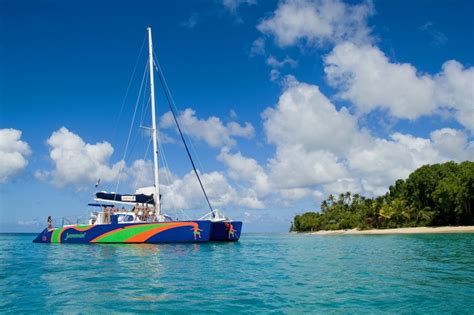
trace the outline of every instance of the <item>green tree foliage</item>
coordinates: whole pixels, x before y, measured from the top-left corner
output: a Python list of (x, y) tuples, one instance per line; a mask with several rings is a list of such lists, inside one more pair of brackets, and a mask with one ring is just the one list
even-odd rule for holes
[(336, 197), (332, 195), (322, 202), (320, 212), (307, 212), (301, 215), (296, 215), (291, 226), (291, 231), (315, 231), (320, 230), (390, 228), (404, 227), (453, 225), (474, 225), (474, 162), (466, 161), (461, 163), (449, 162), (441, 164), (425, 165), (412, 172), (406, 180), (398, 179), (385, 195), (373, 198), (367, 198), (358, 194), (345, 193)]

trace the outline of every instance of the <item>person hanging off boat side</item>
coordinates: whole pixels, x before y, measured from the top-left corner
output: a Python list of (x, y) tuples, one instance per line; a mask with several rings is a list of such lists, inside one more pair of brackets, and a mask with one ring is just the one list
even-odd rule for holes
[(47, 228), (48, 230), (52, 230), (52, 217), (50, 216), (48, 216), (47, 221)]

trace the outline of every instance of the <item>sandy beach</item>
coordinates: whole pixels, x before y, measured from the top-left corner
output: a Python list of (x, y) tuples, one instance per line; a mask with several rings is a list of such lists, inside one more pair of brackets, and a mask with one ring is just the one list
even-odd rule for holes
[(360, 230), (355, 229), (347, 230), (320, 231), (308, 233), (314, 235), (354, 235), (358, 234), (363, 235), (374, 235), (397, 234), (428, 234), (451, 233), (474, 233), (474, 226), (446, 226), (442, 227), (420, 227), (406, 228), (384, 229)]

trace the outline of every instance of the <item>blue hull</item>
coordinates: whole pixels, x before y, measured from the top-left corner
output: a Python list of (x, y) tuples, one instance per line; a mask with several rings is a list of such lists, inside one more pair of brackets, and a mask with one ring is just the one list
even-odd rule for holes
[(223, 241), (227, 242), (238, 241), (241, 235), (242, 223), (241, 221), (226, 221), (222, 222), (212, 222), (211, 229), (210, 241)]
[(85, 225), (66, 226), (50, 230), (46, 229), (35, 238), (33, 242), (40, 243), (180, 243), (209, 242), (211, 231), (211, 221), (206, 220), (204, 221), (188, 221), (166, 222), (134, 223), (119, 224)]

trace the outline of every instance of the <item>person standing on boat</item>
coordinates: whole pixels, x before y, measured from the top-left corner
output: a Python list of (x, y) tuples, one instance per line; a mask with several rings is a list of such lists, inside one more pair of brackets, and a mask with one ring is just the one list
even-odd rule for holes
[(143, 221), (146, 221), (144, 222), (148, 221), (149, 214), (149, 210), (148, 205), (145, 205), (143, 216)]
[(48, 230), (51, 230), (52, 228), (52, 220), (51, 216), (48, 216), (47, 221), (47, 226)]
[(109, 223), (109, 209), (108, 207), (104, 207), (104, 222), (105, 224)]
[(138, 203), (136, 207), (135, 205), (134, 212), (133, 210), (135, 217), (135, 219), (133, 220), (138, 221), (139, 207)]

